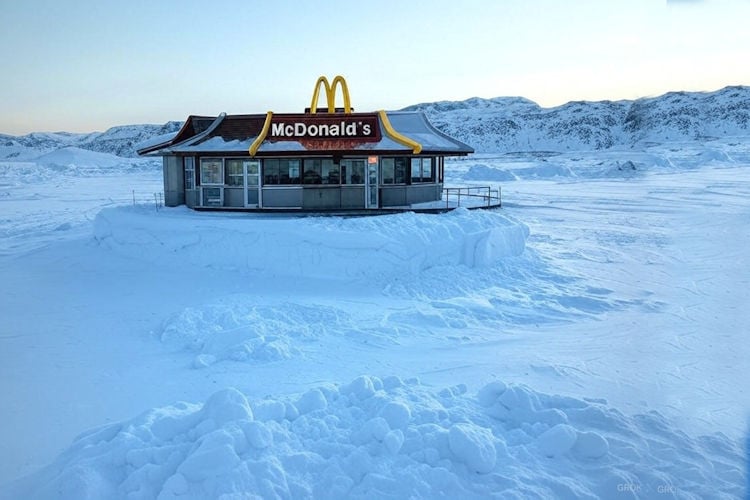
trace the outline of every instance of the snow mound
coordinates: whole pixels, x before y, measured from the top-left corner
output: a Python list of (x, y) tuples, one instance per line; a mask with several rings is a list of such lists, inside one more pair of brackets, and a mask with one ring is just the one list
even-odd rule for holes
[(369, 326), (366, 321), (338, 307), (315, 303), (311, 304), (285, 303), (273, 305), (258, 304), (257, 297), (237, 294), (209, 304), (186, 308), (166, 320), (160, 332), (160, 339), (165, 345), (195, 353), (193, 368), (204, 368), (220, 361), (258, 363), (288, 359), (303, 354), (305, 344), (313, 343), (324, 336), (363, 339), (376, 339), (393, 338), (409, 330), (408, 325), (376, 324)]
[(461, 265), (473, 268), (488, 267), (505, 258), (522, 254), (529, 231), (525, 225), (497, 211), (472, 211), (461, 209), (438, 215), (409, 213), (371, 217), (281, 217), (240, 214), (220, 214), (198, 213), (183, 207), (154, 211), (139, 207), (118, 207), (102, 210), (95, 219), (94, 235), (100, 244), (129, 257), (141, 258), (167, 266), (187, 265), (253, 272), (268, 276), (318, 277), (351, 279), (395, 275), (415, 275), (432, 267)]
[(628, 417), (603, 403), (540, 393), (525, 387), (493, 382), (482, 388), (477, 396), (469, 395), (464, 384), (438, 390), (420, 385), (417, 379), (404, 380), (394, 377), (360, 376), (347, 385), (315, 387), (298, 396), (251, 400), (232, 387), (214, 393), (203, 405), (182, 403), (150, 410), (135, 418), (84, 433), (50, 465), (31, 476), (11, 484), (4, 494), (38, 498), (345, 498), (472, 498), (495, 496), (506, 498), (568, 498), (659, 497), (741, 497), (745, 481), (740, 447), (721, 434), (692, 438), (673, 428), (657, 413)]
[(123, 159), (110, 153), (106, 153), (91, 151), (71, 146), (55, 150), (37, 157), (34, 161), (40, 165), (57, 166), (75, 166), (84, 168), (93, 166), (98, 167), (114, 167), (124, 163)]
[(484, 164), (478, 164), (470, 166), (469, 170), (462, 175), (462, 179), (468, 181), (482, 181), (501, 182), (518, 180), (516, 176), (509, 172), (495, 167), (491, 167)]
[(71, 146), (55, 150), (37, 157), (32, 160), (0, 162), (0, 176), (4, 183), (20, 185), (35, 184), (42, 182), (53, 182), (75, 178), (88, 178), (106, 175), (117, 175), (146, 172), (161, 171), (161, 162), (152, 158), (140, 158), (136, 159), (120, 157), (109, 153), (91, 151)]

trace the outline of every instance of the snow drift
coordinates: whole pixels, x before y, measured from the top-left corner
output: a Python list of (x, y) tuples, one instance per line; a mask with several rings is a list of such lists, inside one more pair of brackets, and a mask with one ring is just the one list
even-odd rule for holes
[(192, 265), (253, 272), (265, 275), (335, 278), (362, 278), (389, 275), (412, 275), (437, 266), (487, 267), (504, 258), (523, 253), (528, 230), (526, 226), (499, 212), (459, 210), (439, 215), (407, 213), (374, 217), (282, 217), (257, 215), (196, 213), (184, 207), (157, 211), (136, 207), (120, 207), (102, 210), (95, 220), (94, 234), (99, 243), (117, 252), (169, 266)]
[(15, 488), (35, 498), (77, 499), (84, 498), (374, 498), (475, 498), (498, 496), (504, 498), (741, 497), (743, 482), (741, 449), (721, 434), (693, 439), (671, 428), (658, 413), (628, 417), (607, 406), (606, 402), (543, 394), (523, 386), (493, 381), (471, 396), (463, 384), (439, 390), (421, 385), (417, 379), (362, 376), (343, 386), (323, 385), (294, 397), (251, 400), (233, 387), (215, 393), (202, 405), (185, 403), (149, 410), (135, 418), (84, 433), (50, 466), (12, 486), (6, 493), (12, 495)]
[[(157, 210), (152, 200), (163, 184), (157, 161), (90, 154), (63, 134), (35, 134), (36, 150), (6, 143), (37, 162), (0, 162), (0, 264), (4, 281), (0, 294), (4, 317), (0, 354), (0, 422), (0, 498), (240, 498), (269, 497), (738, 498), (747, 494), (747, 390), (748, 217), (750, 148), (746, 139), (711, 139), (663, 144), (649, 143), (674, 132), (658, 125), (669, 119), (680, 137), (693, 137), (702, 120), (684, 121), (676, 108), (690, 112), (690, 96), (675, 96), (646, 134), (642, 149), (623, 147), (590, 152), (485, 155), (448, 163), (446, 183), (503, 183), (504, 210), (358, 218), (199, 213), (183, 208)], [(742, 88), (725, 98), (722, 112), (705, 115), (729, 134), (742, 132)], [(570, 133), (560, 147), (589, 147), (584, 103), (568, 109), (581, 117), (583, 135)], [(50, 154), (59, 139), (71, 147)], [(519, 113), (534, 106), (518, 101)]]

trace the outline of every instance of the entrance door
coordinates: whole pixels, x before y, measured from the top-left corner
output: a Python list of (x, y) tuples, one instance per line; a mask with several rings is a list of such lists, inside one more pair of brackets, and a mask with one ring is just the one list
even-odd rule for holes
[(378, 174), (378, 157), (369, 157), (367, 164), (367, 172), (365, 186), (365, 207), (371, 209), (379, 208), (378, 191), (379, 193)]
[(248, 207), (255, 208), (262, 207), (262, 194), (260, 180), (260, 160), (243, 160), (244, 176), (245, 206)]

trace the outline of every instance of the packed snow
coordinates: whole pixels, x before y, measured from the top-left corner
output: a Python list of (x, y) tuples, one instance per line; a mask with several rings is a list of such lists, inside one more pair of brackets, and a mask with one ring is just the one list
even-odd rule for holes
[(158, 206), (162, 166), (152, 160), (101, 157), (72, 148), (25, 162), (0, 162), (1, 299), (0, 404), (0, 498), (528, 498), (739, 498), (747, 494), (748, 359), (749, 293), (750, 139), (732, 138), (590, 152), (479, 155), (446, 164), (447, 184), (502, 187), (503, 209), (359, 217), (314, 217), (208, 213)]

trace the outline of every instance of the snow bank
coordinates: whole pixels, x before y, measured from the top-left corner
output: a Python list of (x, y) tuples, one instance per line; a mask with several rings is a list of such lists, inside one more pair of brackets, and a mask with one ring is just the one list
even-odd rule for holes
[[(74, 147), (67, 147), (50, 152), (28, 161), (0, 161), (0, 186), (4, 187), (13, 186), (21, 186), (26, 187), (32, 184), (34, 190), (52, 187), (52, 191), (59, 192), (59, 182), (70, 182), (70, 179), (93, 178), (136, 173), (153, 172), (161, 173), (161, 160), (150, 158), (131, 159), (119, 157), (112, 154), (85, 150)], [(105, 186), (103, 194), (112, 193), (112, 186)], [(132, 185), (137, 187), (142, 183), (140, 179), (134, 179)], [(49, 183), (53, 185), (43, 187), (41, 183)]]
[(92, 151), (74, 147), (65, 147), (39, 156), (34, 161), (41, 165), (59, 166), (96, 167), (114, 167), (131, 162), (112, 154)]
[(124, 158), (111, 153), (92, 151), (75, 147), (65, 147), (42, 155), (34, 159), (38, 169), (47, 169), (60, 174), (76, 176), (96, 176), (108, 174), (118, 174), (130, 172), (150, 171), (161, 167), (161, 162), (152, 158)]
[(470, 211), (462, 209), (439, 215), (407, 213), (374, 217), (286, 217), (239, 214), (198, 213), (185, 208), (165, 209), (158, 212), (137, 207), (119, 207), (102, 210), (95, 219), (95, 239), (112, 250), (126, 256), (141, 258), (164, 265), (183, 267), (187, 265), (261, 273), (267, 276), (295, 276), (337, 278), (359, 278), (389, 275), (412, 275), (437, 266), (487, 267), (507, 257), (521, 255), (529, 231), (525, 225), (497, 211)]
[(295, 397), (251, 400), (232, 387), (215, 393), (203, 405), (182, 403), (148, 411), (135, 418), (84, 433), (49, 467), (9, 486), (2, 496), (67, 499), (106, 498), (470, 498), (497, 496), (504, 498), (613, 498), (740, 497), (744, 486), (741, 449), (721, 434), (692, 438), (673, 428), (657, 413), (628, 417), (602, 403), (551, 395), (496, 381), (485, 386), (473, 397), (462, 383), (439, 391), (421, 385), (416, 379), (404, 381), (396, 377), (361, 376), (344, 386), (319, 386)]
[(231, 361), (245, 363), (260, 363), (288, 359), (302, 354), (306, 346), (317, 344), (322, 337), (369, 339), (395, 338), (408, 327), (388, 323), (384, 321), (372, 325), (364, 324), (361, 317), (341, 308), (320, 304), (302, 304), (289, 302), (273, 305), (259, 304), (256, 296), (237, 294), (203, 305), (186, 308), (166, 319), (159, 334), (163, 344), (179, 350), (186, 350), (195, 354), (192, 368), (204, 368), (221, 361)]

